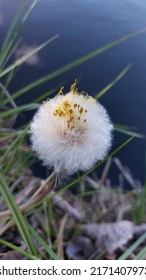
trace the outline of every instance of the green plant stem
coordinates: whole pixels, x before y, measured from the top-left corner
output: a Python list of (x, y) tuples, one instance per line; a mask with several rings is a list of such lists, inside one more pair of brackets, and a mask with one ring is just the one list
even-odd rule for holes
[(7, 204), (7, 205), (11, 212), (14, 220), (18, 228), (20, 233), (28, 248), (31, 254), (35, 256), (38, 256), (38, 254), (35, 246), (33, 242), (24, 217), (23, 217), (15, 200), (2, 174), (0, 172), (0, 190)]
[(25, 256), (29, 259), (34, 260), (39, 260), (39, 258), (37, 258), (37, 257), (30, 254), (25, 251), (17, 246), (14, 245), (4, 240), (0, 239), (0, 243), (6, 246), (15, 251), (16, 251), (21, 254)]
[(134, 252), (135, 249), (136, 251), (136, 249), (146, 238), (146, 233), (144, 233), (137, 241), (132, 244), (133, 245), (129, 247), (131, 248), (127, 248), (129, 249), (121, 255), (118, 259), (119, 260), (123, 260), (127, 259), (130, 254)]

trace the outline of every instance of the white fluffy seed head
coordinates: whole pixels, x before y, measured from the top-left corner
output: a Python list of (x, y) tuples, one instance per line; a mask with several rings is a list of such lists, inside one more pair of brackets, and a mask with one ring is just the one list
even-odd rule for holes
[(96, 162), (103, 159), (106, 155), (111, 145), (111, 135), (113, 128), (113, 126), (103, 106), (93, 98), (84, 93), (80, 93), (73, 87), (71, 87), (71, 91), (65, 95), (61, 94), (45, 102), (40, 106), (31, 123), (30, 128), (32, 148), (43, 162), (46, 166), (54, 167), (55, 171), (60, 173), (65, 172), (68, 174), (72, 174), (79, 170), (85, 171), (92, 167)]

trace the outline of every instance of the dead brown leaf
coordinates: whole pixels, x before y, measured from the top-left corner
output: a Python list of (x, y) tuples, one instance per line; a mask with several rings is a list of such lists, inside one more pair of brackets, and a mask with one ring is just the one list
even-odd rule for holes
[(68, 244), (66, 248), (66, 253), (68, 256), (70, 258), (74, 260), (84, 260), (89, 259), (89, 258), (93, 253), (95, 250), (93, 243), (88, 237), (83, 236), (80, 236), (73, 238)]
[(115, 250), (123, 247), (133, 236), (135, 228), (134, 224), (132, 222), (125, 220), (115, 223), (106, 223), (100, 224), (94, 223), (82, 226), (81, 228), (83, 233), (84, 234), (94, 241), (96, 249), (98, 249), (100, 253), (101, 251), (106, 249), (110, 254), (114, 252)]

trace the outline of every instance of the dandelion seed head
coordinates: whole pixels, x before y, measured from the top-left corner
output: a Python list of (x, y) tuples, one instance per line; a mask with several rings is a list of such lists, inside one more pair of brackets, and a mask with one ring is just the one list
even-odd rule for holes
[(96, 162), (103, 159), (106, 155), (111, 145), (112, 134), (113, 126), (104, 107), (92, 97), (83, 92), (79, 93), (73, 84), (68, 94), (63, 94), (62, 89), (57, 96), (43, 103), (38, 110), (31, 123), (30, 128), (32, 148), (45, 165), (52, 167), (58, 172), (62, 172), (64, 171), (68, 174), (72, 174), (79, 170), (85, 171), (92, 167)]

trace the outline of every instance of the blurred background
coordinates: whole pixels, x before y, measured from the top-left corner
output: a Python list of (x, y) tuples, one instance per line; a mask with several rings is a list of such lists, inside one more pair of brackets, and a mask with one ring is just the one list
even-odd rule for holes
[[(23, 39), (23, 44), (16, 50), (13, 60), (25, 54), (54, 34), (59, 34), (60, 36), (40, 52), (32, 56), (20, 69), (12, 83), (9, 89), (10, 93), (19, 89), (39, 78), (58, 69), (67, 64), (101, 47), (133, 32), (146, 28), (146, 0), (40, 0), (28, 19), (22, 30), (21, 35)], [(105, 106), (112, 120), (116, 124), (120, 124), (128, 126), (137, 132), (146, 135), (146, 32), (139, 35), (114, 47), (109, 50), (85, 63), (30, 91), (15, 100), (18, 105), (27, 103), (43, 93), (59, 85), (63, 82), (65, 87), (64, 92), (68, 91), (70, 86), (74, 81), (76, 77), (79, 81), (78, 87), (80, 91), (85, 91), (94, 96), (103, 88), (107, 85), (130, 63), (132, 63), (132, 67), (125, 76), (108, 91), (100, 100), (101, 104)], [(135, 139), (116, 155), (123, 164), (129, 166), (134, 176), (144, 182), (145, 176), (145, 151), (146, 149), (145, 140), (141, 139)], [(4, 39), (21, 1), (19, 0), (0, 0), (0, 45)], [(115, 131), (113, 142), (112, 150), (119, 146), (128, 136)], [(30, 120), (34, 112), (27, 112), (18, 118), (17, 125)], [(110, 172), (114, 182), (116, 182), (118, 177), (118, 170), (114, 167)], [(26, 6), (29, 6), (31, 1), (26, 1)]]

